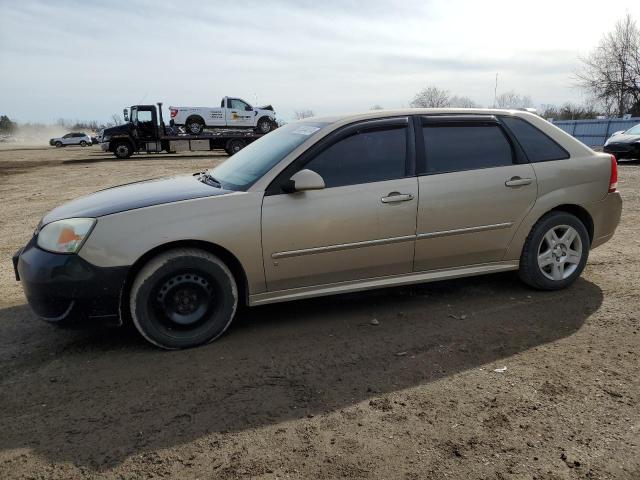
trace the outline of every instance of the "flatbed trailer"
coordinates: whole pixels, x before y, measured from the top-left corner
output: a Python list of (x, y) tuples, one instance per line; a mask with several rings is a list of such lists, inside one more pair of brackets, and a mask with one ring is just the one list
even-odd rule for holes
[(124, 109), (126, 124), (105, 129), (99, 139), (102, 150), (112, 152), (117, 158), (124, 159), (128, 158), (135, 153), (174, 153), (184, 151), (207, 151), (217, 149), (224, 150), (228, 155), (232, 155), (265, 134), (244, 130), (220, 128), (210, 131), (204, 131), (199, 134), (191, 134), (181, 133), (176, 127), (167, 127), (164, 123), (162, 116), (162, 103), (158, 103), (157, 110), (155, 105), (135, 105), (130, 108), (130, 119), (128, 110)]

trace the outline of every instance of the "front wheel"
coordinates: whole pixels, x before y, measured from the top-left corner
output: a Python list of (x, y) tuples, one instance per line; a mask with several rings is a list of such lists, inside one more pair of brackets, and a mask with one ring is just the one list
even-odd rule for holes
[(209, 252), (192, 248), (181, 248), (162, 253), (149, 261), (136, 276), (130, 291), (130, 310), (133, 323), (142, 336), (155, 345), (165, 349), (177, 349), (193, 347), (210, 342), (222, 335), (233, 320), (238, 304), (238, 292), (236, 282), (229, 268), (217, 257)]
[(87, 146), (87, 142), (83, 140), (83, 141), (80, 142), (80, 146), (82, 147), (86, 147)]
[(585, 266), (588, 258), (590, 243), (589, 235), (585, 226), (577, 217), (569, 213), (556, 211), (543, 216), (534, 226), (525, 243), (520, 262), (520, 278), (527, 284), (532, 287), (543, 290), (555, 290), (565, 288), (571, 284), (579, 277)]
[(131, 145), (129, 142), (120, 141), (114, 146), (113, 151), (115, 156), (120, 159), (126, 159), (130, 157), (133, 153)]
[(262, 117), (264, 118), (260, 118), (257, 124), (256, 129), (258, 133), (262, 133), (264, 134), (269, 133), (272, 129), (273, 131), (273, 122), (267, 117)]
[(61, 148), (63, 146), (62, 142), (58, 141), (56, 141), (54, 145), (55, 145), (56, 148)]

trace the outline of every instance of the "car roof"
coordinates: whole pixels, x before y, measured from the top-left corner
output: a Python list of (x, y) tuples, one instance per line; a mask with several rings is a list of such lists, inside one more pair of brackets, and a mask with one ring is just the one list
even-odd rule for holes
[(473, 114), (478, 115), (513, 115), (525, 117), (532, 116), (538, 117), (537, 115), (523, 110), (505, 109), (471, 108), (402, 108), (404, 109), (374, 110), (366, 112), (332, 116), (318, 117), (309, 117), (300, 121), (305, 122), (318, 122), (330, 124), (337, 123), (352, 123), (350, 122), (361, 120), (413, 115)]

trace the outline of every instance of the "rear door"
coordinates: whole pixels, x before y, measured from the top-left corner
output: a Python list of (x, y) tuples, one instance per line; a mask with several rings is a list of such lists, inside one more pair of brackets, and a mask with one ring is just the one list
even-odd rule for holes
[[(346, 127), (323, 141), (314, 151), (296, 161), (277, 178), (265, 194), (262, 212), (262, 231), (264, 266), (269, 291), (324, 284), (412, 272), (418, 195), (417, 180), (413, 172), (413, 133), (406, 118), (363, 122)], [(301, 169), (311, 169), (323, 177), (326, 187), (320, 190), (284, 194), (277, 186)]]
[(419, 173), (418, 181), (420, 194), (418, 206), (417, 231), (414, 271), (423, 271), (501, 261), (511, 239), (526, 214), (533, 206), (537, 197), (536, 173), (498, 120), (491, 116), (459, 116), (419, 117), (416, 127)]
[(227, 126), (232, 127), (232, 126), (239, 127), (249, 127), (253, 126), (255, 113), (250, 105), (240, 99), (232, 98), (228, 98), (226, 103), (228, 103), (226, 112)]

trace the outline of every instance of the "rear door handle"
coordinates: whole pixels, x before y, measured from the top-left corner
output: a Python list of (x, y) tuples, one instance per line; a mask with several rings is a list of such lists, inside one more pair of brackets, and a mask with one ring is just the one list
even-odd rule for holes
[(381, 203), (395, 203), (409, 201), (413, 199), (413, 195), (409, 194), (402, 194), (399, 192), (391, 192), (386, 196), (381, 198)]
[(523, 178), (516, 176), (515, 176), (505, 182), (505, 186), (509, 187), (522, 186), (531, 184), (534, 180), (531, 178)]

